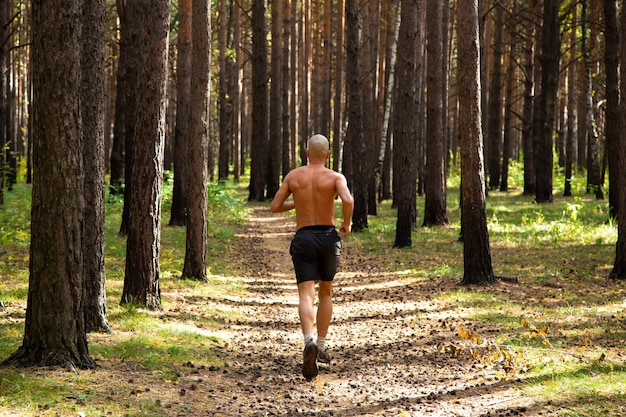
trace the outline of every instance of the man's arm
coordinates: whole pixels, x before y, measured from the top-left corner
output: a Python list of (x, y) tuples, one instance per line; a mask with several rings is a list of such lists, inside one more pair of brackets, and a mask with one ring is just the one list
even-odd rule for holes
[(349, 233), (350, 231), (351, 220), (353, 211), (354, 200), (347, 185), (346, 178), (342, 174), (338, 174), (338, 178), (336, 182), (336, 188), (338, 196), (342, 199), (342, 209), (343, 221), (339, 232), (345, 233)]
[(285, 201), (291, 194), (288, 183), (288, 176), (286, 176), (281, 186), (275, 195), (270, 208), (273, 213), (289, 211), (295, 207), (294, 201)]

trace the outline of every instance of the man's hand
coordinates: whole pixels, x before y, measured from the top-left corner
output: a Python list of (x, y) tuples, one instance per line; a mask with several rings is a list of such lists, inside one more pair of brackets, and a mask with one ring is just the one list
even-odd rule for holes
[(347, 227), (344, 223), (339, 230), (340, 233), (345, 234), (349, 234), (350, 232), (350, 226), (348, 223)]

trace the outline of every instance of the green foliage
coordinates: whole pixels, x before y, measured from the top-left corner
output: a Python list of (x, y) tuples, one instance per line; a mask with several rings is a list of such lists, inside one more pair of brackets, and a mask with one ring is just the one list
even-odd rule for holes
[[(399, 275), (405, 284), (433, 288), (425, 297), (431, 307), (416, 312), (416, 323), (427, 314), (442, 317), (442, 329), (451, 329), (446, 340), (438, 348), (440, 354), (494, 368), (495, 377), (502, 379), (520, 378), (524, 394), (552, 404), (563, 404), (571, 416), (615, 416), (624, 414), (617, 404), (625, 404), (626, 372), (620, 350), (626, 337), (623, 284), (606, 281), (615, 254), (616, 224), (608, 217), (608, 204), (585, 193), (581, 178), (574, 178), (575, 197), (560, 197), (556, 188), (554, 203), (537, 205), (531, 196), (521, 196), (521, 170), (513, 163), (509, 192), (490, 191), (486, 203), (493, 266), (496, 274), (518, 279), (520, 284), (503, 284), (485, 288), (457, 287), (463, 272), (463, 244), (458, 241), (460, 226), (458, 175), (449, 178), (448, 207), (449, 226), (433, 228), (421, 228), (419, 213), (425, 200), (418, 196), (418, 218), (412, 248), (392, 249), (395, 233), (395, 210), (387, 200), (378, 206), (378, 215), (369, 219), (369, 229), (346, 237), (347, 246), (359, 246), (365, 255), (385, 260), (385, 267)], [(119, 303), (124, 279), (125, 238), (118, 235), (124, 199), (106, 197), (106, 258), (108, 318), (116, 333), (90, 336), (90, 351), (99, 363), (120, 363), (128, 373), (140, 368), (146, 379), (134, 377), (101, 387), (95, 382), (106, 377), (103, 370), (60, 376), (40, 370), (0, 370), (0, 410), (17, 410), (25, 416), (53, 410), (59, 415), (75, 415), (78, 411), (94, 415), (162, 415), (163, 409), (155, 400), (141, 397), (153, 382), (173, 384), (195, 367), (220, 367), (220, 342), (214, 335), (238, 314), (208, 302), (224, 295), (246, 291), (246, 284), (234, 277), (238, 268), (229, 257), (230, 243), (246, 216), (245, 189), (236, 183), (211, 183), (208, 190), (209, 283), (179, 279), (185, 249), (185, 228), (162, 225), (160, 265), (164, 312), (152, 312)], [(30, 187), (18, 184), (11, 193), (5, 193), (5, 204), (0, 207), (0, 299), (6, 303), (8, 312), (0, 313), (0, 360), (10, 356), (21, 342), (28, 277)], [(172, 177), (164, 181), (163, 219), (170, 213)], [(128, 397), (123, 404), (107, 404), (107, 396)], [(179, 413), (186, 413), (182, 403)]]

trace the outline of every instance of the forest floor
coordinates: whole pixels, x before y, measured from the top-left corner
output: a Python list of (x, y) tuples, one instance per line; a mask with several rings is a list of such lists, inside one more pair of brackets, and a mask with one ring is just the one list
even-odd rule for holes
[(464, 342), (459, 336), (459, 329), (465, 325), (462, 319), (453, 316), (454, 307), (432, 299), (432, 293), (458, 285), (455, 280), (439, 277), (427, 282), (415, 282), (404, 274), (393, 273), (385, 269), (384, 261), (363, 254), (345, 238), (340, 270), (334, 283), (334, 316), (327, 342), (332, 358), (330, 366), (320, 365), (320, 373), (314, 381), (306, 382), (301, 373), (303, 342), (297, 314), (297, 291), (288, 250), (295, 224), (293, 217), (286, 215), (271, 215), (265, 206), (252, 209), (247, 223), (235, 239), (234, 261), (240, 263), (249, 290), (242, 295), (215, 301), (228, 304), (240, 313), (219, 336), (224, 341), (222, 353), (223, 367), (194, 369), (177, 383), (188, 406), (184, 415), (247, 416), (467, 416), (558, 415), (558, 408), (522, 395), (522, 379), (506, 370), (510, 358), (496, 353), (492, 365), (459, 353)]
[[(298, 296), (288, 247), (295, 230), (295, 218), (288, 214), (272, 215), (266, 205), (251, 205), (247, 220), (229, 243), (227, 264), (235, 267), (237, 273), (223, 279), (241, 286), (235, 291), (210, 290), (211, 283), (184, 293), (172, 283), (162, 292), (169, 305), (161, 312), (150, 313), (159, 321), (148, 329), (156, 333), (166, 326), (176, 326), (177, 331), (194, 337), (166, 340), (160, 347), (141, 334), (147, 329), (131, 323), (111, 334), (91, 334), (89, 343), (101, 352), (95, 359), (99, 367), (73, 376), (65, 370), (29, 369), (14, 371), (0, 368), (0, 416), (242, 416), (390, 416), (397, 417), (472, 416), (583, 416), (574, 409), (599, 400), (613, 412), (592, 415), (624, 415), (626, 405), (615, 403), (592, 387), (593, 395), (580, 394), (570, 403), (565, 388), (558, 387), (555, 393), (537, 392), (538, 376), (529, 376), (527, 360), (520, 352), (533, 343), (534, 352), (543, 352), (544, 329), (537, 329), (514, 313), (499, 310), (498, 298), (520, 306), (540, 302), (552, 303), (551, 291), (579, 291), (583, 300), (590, 291), (600, 291), (606, 283), (602, 279), (590, 290), (576, 281), (564, 290), (551, 280), (536, 284), (505, 281), (486, 289), (458, 286), (459, 278), (446, 273), (417, 276), (409, 270), (398, 272), (392, 258), (362, 249), (354, 235), (345, 236), (340, 270), (334, 281), (334, 314), (327, 343), (332, 359), (331, 365), (321, 365), (318, 377), (309, 383), (301, 375), (303, 341), (297, 312)], [(546, 354), (561, 355), (584, 364), (584, 374), (608, 378), (622, 373), (625, 355), (618, 322), (614, 337), (602, 343), (601, 350), (586, 342), (574, 340), (574, 354), (561, 349), (545, 349)], [(23, 303), (8, 303), (0, 322), (17, 341), (21, 330)], [(172, 351), (193, 350), (195, 359), (160, 367), (150, 358), (168, 356)], [(495, 343), (505, 324), (512, 325), (522, 349)], [(3, 400), (3, 390), (21, 398), (33, 398), (28, 412), (12, 411), (10, 399)], [(454, 293), (481, 295), (475, 308), (444, 295)], [(141, 353), (139, 360), (123, 351), (130, 337)], [(496, 322), (466, 314), (479, 308), (496, 318)], [(559, 378), (561, 370), (541, 373), (540, 382)], [(36, 398), (35, 391), (51, 391), (47, 399)], [(419, 255), (423, 263), (435, 255), (424, 253)], [(572, 326), (585, 328), (578, 318)], [(105, 351), (113, 343), (116, 354)]]

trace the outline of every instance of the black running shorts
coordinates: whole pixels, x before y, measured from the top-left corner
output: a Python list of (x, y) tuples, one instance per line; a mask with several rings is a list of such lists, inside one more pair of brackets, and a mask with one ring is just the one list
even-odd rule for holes
[(305, 281), (317, 280), (328, 281), (332, 281), (337, 271), (342, 246), (340, 237), (334, 226), (308, 226), (302, 228), (297, 231), (291, 243), (290, 250), (298, 284)]

